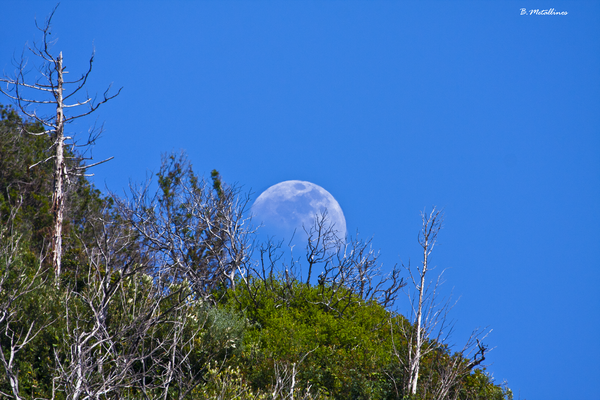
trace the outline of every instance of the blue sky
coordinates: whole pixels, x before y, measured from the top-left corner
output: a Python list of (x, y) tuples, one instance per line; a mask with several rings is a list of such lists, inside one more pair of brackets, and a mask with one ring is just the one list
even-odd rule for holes
[[(82, 71), (93, 47), (97, 54), (88, 90), (101, 93), (109, 83), (124, 88), (121, 95), (71, 131), (81, 135), (97, 119), (106, 129), (94, 150), (95, 159), (112, 156), (116, 159), (95, 169), (97, 186), (119, 192), (131, 181), (140, 182), (159, 165), (161, 153), (185, 149), (198, 172), (206, 176), (216, 167), (227, 182), (240, 184), (255, 197), (274, 183), (294, 179), (314, 182), (333, 194), (343, 208), (349, 231), (370, 238), (381, 251), (384, 270), (399, 262), (420, 261), (416, 238), (420, 223), (419, 211), (434, 205), (445, 208), (446, 221), (432, 260), (440, 270), (446, 268), (446, 289), (461, 299), (452, 312), (456, 323), (455, 344), (460, 345), (473, 327), (490, 326), (490, 370), (498, 382), (505, 380), (521, 399), (600, 399), (599, 367), (600, 295), (600, 2), (576, 1), (456, 1), (452, 2), (324, 1), (62, 1), (54, 20), (55, 49), (63, 52), (67, 69), (74, 75)], [(20, 56), (25, 43), (37, 37), (33, 18), (43, 21), (54, 5), (48, 1), (9, 1), (4, 1), (0, 27), (0, 70), (12, 74), (11, 58)], [(520, 15), (520, 8), (568, 11), (566, 16)]]

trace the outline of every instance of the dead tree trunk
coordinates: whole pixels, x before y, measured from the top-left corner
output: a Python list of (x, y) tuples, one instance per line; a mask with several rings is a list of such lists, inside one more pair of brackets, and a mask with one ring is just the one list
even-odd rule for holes
[[(112, 159), (111, 158), (92, 164), (85, 164), (85, 160), (89, 160), (76, 151), (75, 147), (87, 147), (93, 144), (102, 131), (92, 129), (86, 143), (78, 143), (71, 137), (65, 136), (65, 125), (74, 120), (91, 114), (102, 104), (117, 96), (121, 89), (115, 94), (109, 95), (110, 86), (104, 93), (102, 100), (98, 101), (86, 95), (82, 100), (71, 100), (85, 85), (91, 72), (94, 58), (93, 52), (89, 62), (89, 68), (80, 78), (72, 81), (65, 81), (64, 77), (67, 72), (63, 64), (62, 52), (56, 57), (50, 50), (52, 43), (50, 39), (51, 23), (56, 7), (50, 15), (43, 27), (38, 27), (44, 36), (41, 44), (28, 48), (41, 62), (40, 71), (43, 77), (29, 84), (25, 78), (27, 61), (22, 57), (13, 78), (4, 77), (0, 79), (7, 87), (0, 87), (0, 92), (14, 100), (19, 110), (33, 122), (41, 124), (45, 130), (39, 133), (25, 132), (35, 135), (49, 135), (52, 139), (52, 144), (48, 150), (49, 156), (31, 166), (31, 168), (54, 159), (54, 175), (52, 203), (53, 222), (52, 233), (52, 262), (57, 278), (60, 277), (63, 251), (63, 223), (66, 211), (68, 186), (70, 176), (92, 176), (85, 174), (86, 169)], [(52, 111), (45, 116), (38, 114), (38, 109), (30, 110), (31, 105), (41, 108), (52, 107)], [(66, 110), (82, 107), (88, 106), (82, 112), (65, 114)]]
[(63, 103), (63, 58), (61, 52), (56, 62), (57, 82), (56, 86), (53, 90), (56, 101), (56, 121), (54, 146), (56, 147), (55, 152), (54, 185), (52, 204), (53, 215), (54, 219), (53, 227), (52, 248), (53, 255), (52, 259), (53, 267), (58, 278), (61, 272), (62, 250), (62, 231), (65, 203), (65, 194), (63, 189), (65, 182), (68, 178), (64, 157), (64, 126)]
[(419, 237), (419, 243), (423, 250), (423, 260), (421, 268), (418, 271), (420, 280), (419, 284), (415, 285), (419, 296), (417, 308), (416, 325), (414, 341), (415, 345), (414, 354), (411, 348), (409, 351), (410, 356), (409, 365), (409, 388), (412, 395), (416, 394), (423, 343), (425, 338), (426, 330), (423, 329), (423, 305), (426, 288), (426, 277), (428, 270), (428, 259), (435, 245), (438, 234), (441, 228), (442, 217), (441, 212), (434, 208), (429, 215), (422, 213), (422, 228)]
[[(408, 293), (412, 308), (410, 323), (391, 323), (392, 336), (395, 328), (407, 342), (407, 353), (399, 351), (394, 343), (394, 354), (405, 372), (406, 379), (403, 383), (403, 394), (416, 395), (437, 400), (448, 399), (450, 391), (460, 387), (462, 379), (469, 374), (471, 370), (482, 363), (489, 348), (480, 342), (488, 335), (485, 331), (478, 329), (474, 330), (462, 350), (455, 352), (446, 344), (452, 332), (452, 324), (448, 319), (448, 315), (453, 306), (449, 299), (438, 299), (443, 271), (434, 279), (429, 279), (434, 268), (430, 264), (431, 254), (436, 244), (438, 235), (442, 227), (443, 213), (435, 208), (429, 213), (422, 212), (422, 226), (417, 239), (423, 251), (423, 259), (420, 265), (414, 268), (409, 265), (404, 267), (409, 275), (412, 288)], [(428, 368), (422, 370), (421, 364), (424, 357), (429, 357)]]

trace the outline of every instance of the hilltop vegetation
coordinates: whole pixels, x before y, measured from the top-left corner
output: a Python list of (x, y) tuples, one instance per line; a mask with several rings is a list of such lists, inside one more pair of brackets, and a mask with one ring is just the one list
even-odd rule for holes
[[(57, 274), (51, 261), (53, 166), (48, 162), (29, 167), (47, 157), (53, 142), (48, 135), (33, 136), (24, 132), (43, 132), (43, 126), (24, 119), (11, 108), (0, 105), (0, 396), (15, 399), (151, 399), (512, 399), (511, 390), (494, 382), (481, 364), (486, 348), (479, 344), (480, 356), (449, 348), (439, 337), (426, 337), (420, 362), (416, 395), (410, 390), (410, 360), (414, 359), (416, 323), (393, 311), (404, 282), (398, 271), (387, 278), (379, 275), (376, 256), (367, 242), (342, 242), (328, 231), (322, 219), (314, 225), (304, 259), (288, 260), (277, 243), (254, 243), (253, 227), (243, 214), (249, 200), (214, 171), (208, 181), (198, 177), (184, 155), (166, 155), (153, 183), (134, 187), (127, 198), (101, 194), (84, 176), (72, 177), (68, 186), (64, 223), (62, 270)], [(299, 273), (313, 270), (313, 277)]]

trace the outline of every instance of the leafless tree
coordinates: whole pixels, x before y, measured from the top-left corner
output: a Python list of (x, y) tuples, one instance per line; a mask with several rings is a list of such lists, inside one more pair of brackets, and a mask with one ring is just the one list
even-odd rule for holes
[(274, 379), (272, 384), (264, 390), (253, 390), (249, 383), (242, 379), (239, 367), (235, 368), (230, 367), (222, 368), (217, 368), (209, 367), (208, 372), (210, 383), (199, 391), (201, 395), (197, 398), (220, 400), (264, 400), (268, 399), (277, 400), (309, 400), (328, 399), (328, 396), (323, 396), (321, 392), (312, 390), (311, 384), (304, 388), (299, 388), (298, 381), (299, 365), (302, 361), (302, 359), (297, 363), (292, 363), (276, 362), (274, 365)]
[(438, 348), (433, 353), (431, 367), (433, 371), (429, 374), (421, 385), (423, 394), (437, 400), (457, 400), (460, 393), (460, 384), (464, 377), (468, 375), (474, 368), (482, 364), (490, 348), (482, 342), (491, 331), (485, 332), (476, 328), (471, 334), (461, 350), (453, 354), (448, 354), (445, 347)]
[(29, 315), (25, 310), (24, 304), (28, 296), (40, 290), (45, 282), (42, 265), (44, 254), (40, 255), (39, 261), (32, 271), (26, 270), (22, 263), (21, 255), (22, 251), (21, 242), (22, 236), (14, 231), (14, 221), (20, 207), (20, 203), (10, 207), (9, 215), (3, 215), (0, 211), (0, 221), (4, 222), (0, 227), (0, 364), (3, 368), (11, 389), (11, 394), (0, 392), (0, 394), (8, 398), (21, 399), (21, 390), (19, 386), (18, 353), (27, 347), (41, 331), (53, 323), (44, 315), (35, 316)]
[[(318, 278), (319, 288), (324, 295), (328, 293), (326, 305), (331, 306), (336, 297), (335, 293), (344, 290), (357, 296), (361, 299), (368, 302), (375, 302), (386, 308), (391, 308), (394, 304), (401, 288), (405, 286), (405, 282), (400, 276), (400, 271), (395, 265), (388, 274), (383, 274), (378, 259), (380, 254), (372, 248), (371, 240), (366, 241), (354, 239), (344, 242), (334, 239), (335, 246), (327, 245), (328, 239), (324, 240), (321, 250), (314, 245), (315, 241), (309, 239), (307, 247), (307, 262), (310, 266), (317, 261), (321, 261), (322, 271)], [(326, 214), (320, 218), (316, 218), (314, 227), (309, 231), (309, 238), (320, 235), (322, 231), (321, 225), (326, 223)], [(330, 248), (336, 249), (329, 258)], [(315, 259), (314, 254), (322, 255)]]
[(151, 182), (149, 179), (143, 187), (132, 187), (130, 198), (117, 198), (118, 207), (124, 219), (134, 227), (148, 252), (153, 254), (156, 260), (156, 268), (161, 270), (175, 282), (182, 279), (190, 280), (196, 293), (206, 301), (220, 284), (235, 286), (237, 273), (244, 270), (249, 258), (251, 228), (248, 221), (243, 214), (249, 199), (239, 197), (237, 189), (223, 184), (217, 174), (213, 176), (212, 188), (207, 181), (196, 177), (188, 160), (183, 154), (164, 157), (158, 176), (158, 191), (154, 194), (150, 193)]
[[(394, 353), (399, 363), (404, 369), (405, 377), (404, 388), (405, 392), (415, 395), (420, 386), (424, 394), (431, 393), (434, 399), (447, 399), (450, 390), (456, 386), (464, 376), (483, 361), (488, 350), (481, 342), (488, 334), (478, 329), (473, 331), (463, 348), (452, 356), (448, 356), (447, 342), (452, 333), (453, 327), (449, 319), (449, 313), (455, 304), (448, 299), (440, 299), (440, 287), (442, 283), (443, 272), (433, 279), (429, 278), (435, 267), (432, 267), (430, 258), (443, 223), (443, 213), (434, 207), (430, 213), (421, 212), (422, 226), (417, 239), (423, 251), (423, 260), (419, 266), (413, 267), (409, 264), (405, 268), (409, 276), (412, 290), (407, 292), (411, 306), (411, 318), (408, 324), (403, 320), (399, 320), (394, 324), (390, 324), (392, 337), (394, 338), (394, 327), (405, 340), (406, 349), (400, 350), (394, 342)], [(421, 372), (421, 362), (425, 356), (434, 356), (433, 368), (437, 376), (430, 375), (423, 385), (418, 385)]]
[[(128, 248), (135, 243), (131, 234), (114, 224), (106, 221), (95, 224), (95, 242), (93, 246), (85, 246), (90, 268), (76, 272), (84, 283), (83, 288), (65, 287), (63, 298), (64, 310), (64, 333), (61, 344), (55, 351), (55, 358), (57, 374), (54, 378), (54, 387), (56, 391), (63, 392), (69, 399), (98, 398), (116, 393), (131, 384), (130, 379), (133, 372), (133, 363), (137, 362), (139, 357), (135, 343), (151, 324), (153, 314), (147, 307), (157, 306), (142, 297), (145, 291), (138, 287), (144, 284), (133, 277), (144, 267), (128, 257)], [(115, 312), (115, 308), (119, 308), (120, 324), (109, 320)], [(124, 293), (130, 285), (134, 287), (132, 293)]]
[[(73, 137), (67, 136), (65, 130), (66, 125), (95, 111), (102, 105), (119, 94), (121, 89), (113, 94), (109, 94), (110, 86), (103, 94), (100, 100), (86, 94), (79, 97), (87, 82), (92, 70), (94, 54), (90, 57), (88, 70), (77, 79), (70, 81), (66, 79), (67, 70), (64, 65), (62, 51), (57, 55), (50, 50), (54, 42), (50, 39), (52, 19), (56, 8), (51, 13), (42, 27), (36, 25), (42, 33), (42, 43), (29, 47), (29, 51), (42, 62), (38, 70), (41, 76), (32, 82), (26, 79), (27, 69), (27, 61), (23, 55), (17, 65), (17, 70), (14, 77), (5, 77), (0, 79), (6, 86), (0, 88), (1, 92), (16, 102), (19, 109), (23, 114), (44, 127), (44, 131), (39, 133), (27, 132), (33, 135), (49, 135), (52, 139), (52, 144), (48, 151), (48, 157), (30, 166), (32, 168), (41, 163), (54, 160), (54, 177), (52, 207), (54, 220), (52, 238), (52, 262), (57, 277), (61, 275), (62, 247), (62, 231), (66, 205), (66, 199), (70, 177), (84, 175), (87, 169), (110, 159), (90, 164), (85, 164), (86, 157), (82, 156), (76, 148), (91, 146), (100, 134), (101, 130), (90, 129), (87, 141), (80, 143), (76, 142)], [(52, 114), (44, 115), (38, 114), (38, 108), (52, 108)], [(82, 107), (83, 111), (76, 113), (71, 111)], [(32, 111), (31, 106), (35, 106)]]
[[(236, 271), (242, 269), (247, 257), (246, 227), (241, 204), (232, 189), (222, 184), (218, 175), (214, 175), (212, 190), (205, 181), (197, 180), (185, 160), (176, 157), (170, 160), (184, 163), (165, 164), (160, 174), (162, 194), (150, 199), (135, 191), (132, 200), (117, 199), (117, 208), (105, 202), (105, 210), (89, 212), (80, 242), (86, 261), (75, 266), (60, 288), (51, 285), (59, 307), (57, 323), (63, 333), (54, 348), (52, 396), (64, 396), (69, 399), (87, 399), (132, 397), (153, 398), (186, 398), (201, 381), (207, 365), (217, 357), (221, 362), (240, 344), (230, 330), (219, 327), (228, 321), (214, 319), (220, 312), (211, 306), (209, 293), (220, 284), (234, 284)], [(23, 307), (18, 305), (20, 299), (44, 285), (42, 264), (32, 278), (15, 270), (18, 239), (12, 238), (3, 254), (0, 282), (0, 327), (4, 330), (0, 360), (13, 393), (6, 397), (23, 398), (19, 384), (16, 355), (47, 327), (48, 321), (24, 320)]]
[[(65, 334), (55, 352), (56, 374), (54, 381), (55, 392), (61, 392), (69, 399), (125, 398), (138, 394), (145, 398), (185, 398), (200, 383), (204, 365), (226, 348), (226, 344), (217, 349), (199, 346), (206, 331), (210, 329), (210, 319), (201, 299), (195, 296), (192, 284), (186, 279), (174, 281), (165, 269), (155, 270), (156, 260), (140, 244), (137, 230), (116, 215), (105, 213), (101, 220), (94, 222), (94, 244), (85, 247), (90, 266), (82, 272), (83, 288), (65, 288), (63, 298), (64, 310), (63, 321)], [(197, 353), (204, 350), (204, 359), (198, 362)]]
[[(359, 301), (376, 302), (385, 307), (392, 307), (400, 290), (405, 284), (396, 266), (389, 274), (382, 274), (377, 252), (372, 249), (371, 242), (353, 239), (346, 241), (339, 239), (325, 212), (316, 216), (311, 227), (304, 227), (308, 237), (304, 255), (304, 261), (300, 258), (286, 258), (281, 243), (269, 240), (258, 248), (259, 258), (253, 263), (247, 263), (246, 273), (240, 276), (240, 283), (255, 302), (261, 291), (267, 290), (287, 304), (295, 297), (302, 294), (302, 289), (298, 288), (299, 283), (306, 287), (313, 283), (317, 285), (319, 294), (319, 304), (342, 316), (349, 306)], [(303, 267), (307, 271), (306, 275), (302, 275)]]
[[(191, 391), (201, 382), (205, 367), (218, 355), (220, 360), (240, 344), (226, 334), (221, 338), (208, 340), (215, 328), (210, 308), (195, 293), (190, 280), (173, 281), (166, 270), (156, 270), (155, 256), (141, 245), (138, 232), (109, 208), (89, 217), (92, 240), (87, 238), (81, 242), (88, 261), (72, 271), (74, 279), (68, 279), (60, 288), (48, 283), (46, 270), (42, 266), (43, 255), (39, 258), (37, 266), (25, 268), (22, 253), (21, 238), (12, 227), (18, 210), (18, 204), (8, 216), (0, 214), (0, 300), (0, 367), (10, 391), (0, 393), (0, 397), (19, 399), (30, 398), (20, 384), (19, 364), (21, 352), (28, 352), (38, 336), (54, 326), (60, 329), (61, 335), (52, 346), (54, 354), (53, 365), (49, 368), (52, 391), (47, 398), (88, 399), (113, 398), (188, 398)], [(41, 296), (47, 303), (40, 303), (43, 311), (56, 308), (57, 312), (30, 314), (28, 305)]]
[(437, 284), (435, 286), (429, 306), (425, 312), (425, 321), (423, 321), (423, 308), (427, 293), (426, 280), (427, 273), (430, 268), (429, 259), (437, 240), (437, 236), (442, 226), (443, 215), (434, 208), (428, 216), (423, 212), (421, 215), (423, 224), (419, 237), (419, 243), (423, 250), (423, 261), (421, 266), (416, 268), (418, 275), (416, 280), (411, 269), (407, 269), (413, 284), (418, 294), (418, 302), (413, 312), (416, 312), (416, 328), (414, 336), (414, 351), (413, 346), (409, 346), (409, 386), (411, 394), (416, 394), (421, 357), (427, 352), (432, 349), (423, 347), (427, 336), (439, 321), (437, 310), (435, 310), (435, 295), (437, 292)]
[(270, 391), (271, 396), (273, 400), (316, 400), (321, 398), (321, 394), (319, 392), (313, 393), (311, 391), (312, 387), (309, 383), (303, 390), (298, 385), (298, 366), (309, 353), (306, 353), (298, 363), (275, 363), (274, 368), (275, 381)]

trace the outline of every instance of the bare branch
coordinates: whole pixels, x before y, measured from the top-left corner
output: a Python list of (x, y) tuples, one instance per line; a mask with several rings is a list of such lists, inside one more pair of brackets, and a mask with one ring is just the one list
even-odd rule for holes
[[(390, 331), (394, 340), (394, 329), (406, 342), (406, 350), (400, 351), (394, 341), (393, 348), (395, 357), (404, 370), (406, 378), (402, 385), (402, 389), (405, 394), (415, 395), (419, 389), (421, 396), (434, 399), (447, 399), (451, 390), (454, 390), (471, 370), (482, 363), (488, 350), (481, 342), (489, 332), (482, 335), (483, 331), (475, 330), (460, 351), (451, 356), (447, 342), (453, 331), (453, 324), (449, 319), (449, 313), (456, 303), (439, 297), (444, 271), (440, 272), (435, 279), (430, 279), (429, 275), (433, 270), (430, 257), (437, 242), (437, 238), (443, 224), (443, 213), (434, 207), (430, 213), (421, 212), (422, 226), (417, 239), (423, 251), (423, 261), (416, 267), (409, 264), (404, 267), (408, 274), (412, 289), (407, 294), (411, 308), (410, 320), (406, 323), (402, 320), (390, 321)], [(429, 371), (423, 378), (421, 371), (421, 360), (429, 356)]]
[[(0, 78), (0, 82), (6, 83), (6, 90), (0, 87), (0, 92), (14, 100), (22, 113), (45, 127), (51, 128), (35, 135), (51, 134), (53, 142), (51, 149), (52, 154), (41, 161), (34, 163), (31, 167), (53, 160), (54, 164), (54, 187), (52, 205), (54, 224), (52, 235), (53, 263), (57, 279), (61, 274), (62, 252), (62, 228), (69, 184), (69, 176), (82, 176), (82, 171), (107, 161), (111, 158), (100, 162), (82, 166), (83, 157), (79, 154), (70, 155), (69, 152), (75, 149), (76, 144), (71, 137), (65, 135), (65, 124), (89, 115), (95, 111), (103, 104), (120, 94), (122, 88), (114, 94), (110, 94), (111, 84), (103, 94), (102, 100), (96, 101), (88, 95), (84, 100), (67, 104), (67, 100), (78, 93), (86, 84), (92, 69), (94, 58), (94, 52), (90, 57), (88, 70), (76, 81), (65, 81), (66, 70), (64, 66), (62, 52), (55, 56), (50, 49), (54, 42), (50, 40), (52, 18), (57, 10), (56, 6), (46, 20), (45, 24), (41, 26), (36, 22), (36, 27), (42, 32), (42, 42), (28, 49), (42, 61), (38, 70), (41, 76), (32, 83), (26, 79), (26, 61), (22, 55), (14, 78)], [(37, 110), (30, 112), (27, 108), (33, 105), (41, 107), (49, 106), (53, 108), (53, 116), (41, 117), (37, 115)], [(89, 110), (75, 114), (66, 114), (66, 112), (82, 106)], [(97, 137), (91, 133), (86, 146), (91, 145)]]

